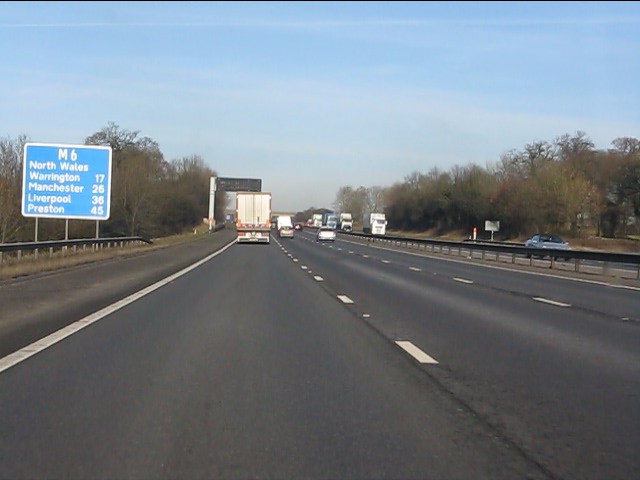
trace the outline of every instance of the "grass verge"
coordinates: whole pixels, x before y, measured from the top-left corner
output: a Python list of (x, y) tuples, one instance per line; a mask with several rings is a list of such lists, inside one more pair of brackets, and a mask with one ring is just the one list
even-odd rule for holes
[(37, 259), (32, 251), (26, 254), (19, 260), (13, 255), (4, 254), (0, 266), (0, 280), (2, 280), (58, 270), (84, 264), (92, 263), (112, 258), (130, 256), (193, 241), (209, 235), (207, 226), (203, 226), (183, 234), (154, 239), (152, 244), (132, 245), (126, 245), (122, 247), (101, 248), (96, 251), (90, 248), (73, 250), (69, 248), (65, 251), (59, 250), (50, 255), (48, 249), (39, 252)]

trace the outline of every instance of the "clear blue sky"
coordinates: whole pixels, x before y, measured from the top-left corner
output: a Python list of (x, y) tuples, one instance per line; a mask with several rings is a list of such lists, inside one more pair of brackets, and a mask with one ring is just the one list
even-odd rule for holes
[(294, 210), (332, 206), (339, 186), (389, 186), (413, 172), (497, 162), (501, 154), (537, 140), (550, 141), (563, 134), (584, 131), (600, 149), (610, 148), (612, 139), (624, 136), (640, 138), (640, 2), (338, 2), (334, 3), (150, 2), (1, 2), (0, 7), (0, 138), (27, 134), (34, 142), (79, 143), (111, 122), (157, 141), (167, 160), (198, 154), (223, 177), (262, 178), (264, 190), (272, 191), (275, 210)]

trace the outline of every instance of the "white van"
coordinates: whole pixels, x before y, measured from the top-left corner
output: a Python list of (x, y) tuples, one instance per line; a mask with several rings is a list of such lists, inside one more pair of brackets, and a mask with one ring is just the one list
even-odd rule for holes
[(286, 215), (282, 215), (277, 217), (277, 229), (279, 237), (283, 237), (292, 238), (294, 237), (294, 228), (291, 216)]

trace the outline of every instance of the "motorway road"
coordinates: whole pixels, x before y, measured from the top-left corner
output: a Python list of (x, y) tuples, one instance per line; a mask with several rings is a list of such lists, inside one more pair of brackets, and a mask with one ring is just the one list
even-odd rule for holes
[[(512, 479), (516, 478), (637, 479), (640, 465), (636, 450), (640, 440), (640, 341), (639, 328), (640, 297), (637, 290), (554, 278), (382, 250), (339, 240), (333, 244), (317, 244), (309, 231), (291, 240), (274, 238), (270, 245), (231, 245), (223, 253), (0, 373), (0, 478), (367, 478)], [(47, 318), (46, 308), (37, 309), (31, 318), (13, 304), (33, 326)], [(423, 364), (399, 346), (420, 348)], [(0, 300), (12, 286), (0, 284)], [(68, 321), (76, 320), (80, 311), (68, 311)], [(20, 282), (26, 297), (31, 282)], [(3, 309), (2, 319), (12, 317), (12, 311)]]

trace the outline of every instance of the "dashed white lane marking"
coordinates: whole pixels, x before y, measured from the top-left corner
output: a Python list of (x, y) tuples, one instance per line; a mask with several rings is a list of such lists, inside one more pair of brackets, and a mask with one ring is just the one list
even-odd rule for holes
[(369, 256), (367, 255), (363, 255), (363, 258), (369, 258)]
[(391, 262), (387, 260), (382, 260), (382, 263), (388, 264)]
[(303, 265), (301, 265), (301, 269), (303, 270), (307, 270), (308, 268), (307, 266)]
[(46, 349), (86, 327), (117, 311), (197, 268), (237, 243), (235, 239), (233, 241), (222, 248), (193, 264), (135, 293), (77, 321), (19, 350), (0, 359), (0, 373), (10, 368), (36, 354)]
[(354, 302), (347, 296), (343, 295), (339, 295), (337, 296), (343, 303), (348, 304), (353, 304)]
[(560, 307), (571, 307), (571, 304), (564, 303), (551, 300), (540, 297), (533, 297), (533, 300), (543, 303), (544, 303)]
[(324, 280), (323, 277), (319, 276), (314, 276), (314, 279), (317, 281), (322, 281)]
[(413, 267), (409, 267), (410, 270), (418, 272), (422, 271), (421, 268)]
[(349, 254), (354, 254), (354, 251), (348, 251)]
[(453, 280), (462, 283), (468, 284), (472, 284), (475, 283), (471, 280), (466, 279), (462, 278), (458, 278), (454, 277)]
[(338, 247), (340, 248), (337, 248), (338, 251), (342, 251), (342, 248)]
[(408, 341), (397, 341), (395, 343), (403, 349), (413, 357), (420, 363), (427, 364), (437, 364), (439, 362)]
[(293, 258), (293, 262), (298, 262), (299, 260), (297, 258)]
[(363, 318), (370, 318), (370, 314), (365, 313), (365, 314), (362, 315)]

